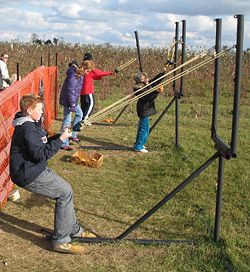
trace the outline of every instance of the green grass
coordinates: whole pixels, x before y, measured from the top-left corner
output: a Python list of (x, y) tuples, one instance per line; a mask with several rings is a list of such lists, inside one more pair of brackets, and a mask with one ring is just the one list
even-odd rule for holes
[[(71, 256), (50, 252), (48, 243), (39, 232), (39, 227), (53, 227), (53, 201), (32, 194), (21, 189), (21, 198), (19, 202), (9, 202), (1, 214), (0, 227), (1, 246), (0, 253), (0, 271), (156, 271), (249, 271), (249, 200), (250, 122), (249, 103), (242, 105), (238, 141), (237, 158), (225, 162), (222, 217), (221, 224), (221, 240), (217, 243), (213, 242), (213, 237), (218, 159), (209, 167), (172, 199), (128, 236), (128, 238), (155, 239), (194, 239), (195, 245), (177, 244), (156, 246), (152, 245), (145, 246), (132, 243), (86, 245), (86, 254), (79, 256)], [(137, 119), (133, 104), (115, 126), (108, 126), (103, 123), (85, 128), (79, 135), (82, 148), (99, 152), (104, 155), (104, 160), (99, 170), (69, 163), (70, 156), (75, 152), (68, 153), (62, 150), (48, 163), (54, 170), (68, 180), (74, 189), (76, 210), (79, 221), (88, 229), (93, 230), (102, 237), (117, 237), (139, 218), (155, 205), (210, 157), (215, 153), (214, 145), (210, 137), (211, 115), (212, 106), (211, 98), (189, 98), (181, 100), (180, 111), (180, 147), (176, 149), (174, 144), (175, 132), (174, 107), (166, 115), (151, 134), (147, 144), (149, 150), (149, 154), (138, 154), (131, 150), (136, 135)], [(231, 135), (232, 107), (231, 98), (223, 97), (220, 105), (218, 125), (219, 135), (229, 143)], [(157, 100), (158, 113), (162, 111), (170, 101), (171, 97), (162, 97)], [(98, 101), (98, 108), (111, 103), (115, 100), (110, 97), (105, 101)], [(55, 124), (55, 130), (59, 130), (62, 121), (58, 120)], [(79, 144), (74, 144), (74, 150), (80, 148)], [(154, 116), (151, 125), (158, 116)], [(115, 118), (117, 113), (110, 116)]]

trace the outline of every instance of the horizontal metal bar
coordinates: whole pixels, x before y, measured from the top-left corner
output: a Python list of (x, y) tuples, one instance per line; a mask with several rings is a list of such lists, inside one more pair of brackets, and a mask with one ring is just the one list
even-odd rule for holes
[[(82, 243), (115, 243), (130, 242), (144, 245), (148, 245), (150, 244), (154, 245), (169, 244), (173, 243), (180, 244), (195, 244), (197, 243), (192, 240), (183, 240), (171, 239), (165, 240), (145, 239), (125, 239), (109, 238), (105, 238), (101, 237), (93, 238), (73, 237), (72, 236), (72, 240)], [(45, 235), (46, 235), (48, 239), (51, 239), (53, 232), (52, 230), (46, 228), (42, 228), (40, 231)]]
[(129, 242), (141, 244), (146, 245), (152, 244), (154, 245), (169, 244), (173, 243), (182, 244), (194, 244), (196, 243), (192, 240), (179, 240), (175, 239), (163, 240), (145, 239), (126, 239), (108, 238), (85, 238), (77, 237), (79, 238), (74, 238), (74, 242), (75, 241), (82, 243), (114, 243)]

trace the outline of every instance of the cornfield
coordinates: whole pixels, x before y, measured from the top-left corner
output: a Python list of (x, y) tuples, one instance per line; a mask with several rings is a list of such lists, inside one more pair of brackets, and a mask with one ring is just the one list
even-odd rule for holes
[[(59, 68), (58, 81), (58, 85), (59, 91), (65, 77), (65, 73), (68, 65), (72, 60), (76, 60), (80, 63), (85, 52), (93, 53), (95, 66), (102, 70), (112, 70), (131, 59), (137, 56), (137, 49), (131, 47), (113, 46), (109, 44), (96, 45), (92, 44), (69, 44), (63, 43), (55, 45), (42, 45), (29, 43), (13, 42), (0, 42), (0, 53), (4, 52), (8, 53), (10, 58), (8, 64), (9, 74), (16, 73), (16, 63), (19, 63), (20, 76), (23, 77), (42, 64), (46, 66), (52, 66), (56, 64), (56, 53), (57, 55), (57, 63)], [(111, 77), (106, 77), (100, 82), (96, 82), (96, 89), (99, 99), (105, 99), (111, 92), (118, 90), (121, 95), (125, 95), (131, 92), (131, 88), (133, 83), (132, 77), (139, 69), (138, 61), (134, 63), (120, 72), (115, 78)], [(189, 74), (185, 79), (185, 96), (196, 96), (205, 97), (212, 92), (213, 88), (213, 79), (214, 65), (212, 61), (206, 66)], [(162, 70), (167, 59), (167, 55), (169, 48), (141, 48), (141, 55), (143, 70), (149, 74), (149, 77), (152, 77)], [(225, 96), (232, 96), (234, 85), (233, 83), (234, 73), (235, 51), (231, 50), (222, 58), (221, 81), (221, 94)], [(248, 100), (250, 91), (250, 53), (245, 50), (243, 59), (242, 84), (241, 98), (243, 103), (250, 104)], [(203, 49), (186, 49), (187, 60), (191, 58)], [(167, 90), (165, 91), (165, 95), (172, 95), (172, 86), (167, 86)], [(177, 64), (177, 66), (180, 62), (180, 56)], [(207, 90), (212, 90), (209, 94)]]

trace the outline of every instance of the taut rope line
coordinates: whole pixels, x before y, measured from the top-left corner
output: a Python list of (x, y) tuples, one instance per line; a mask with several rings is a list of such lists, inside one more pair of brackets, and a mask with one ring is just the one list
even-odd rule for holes
[[(89, 121), (91, 118), (91, 121), (95, 120), (99, 120), (101, 118), (105, 115), (109, 114), (114, 111), (123, 107), (126, 105), (138, 100), (140, 98), (158, 89), (159, 87), (164, 86), (181, 77), (188, 74), (193, 71), (201, 67), (218, 58), (224, 55), (228, 50), (224, 50), (226, 51), (222, 51), (212, 57), (210, 57), (207, 59), (201, 62), (171, 78), (164, 81), (152, 88), (126, 101), (115, 107), (110, 108), (110, 106), (106, 108), (108, 108), (110, 109), (102, 112), (103, 113), (97, 112), (101, 114), (99, 114), (94, 116), (95, 117), (89, 118)], [(137, 92), (141, 90), (148, 86), (149, 85), (153, 83), (151, 82), (150, 84), (146, 85), (142, 88), (137, 91)], [(131, 95), (134, 95), (136, 92), (135, 92)], [(160, 79), (159, 77), (156, 81)], [(115, 104), (114, 102), (113, 106)]]
[(88, 119), (88, 121), (92, 121), (95, 117), (107, 111), (111, 108), (125, 100), (126, 100), (131, 97), (132, 97), (137, 93), (144, 89), (145, 88), (149, 85), (154, 83), (159, 80), (167, 76), (181, 68), (199, 59), (199, 58), (203, 58), (207, 53), (208, 52), (202, 52), (181, 65), (170, 71), (154, 81), (150, 82), (151, 83), (144, 86), (138, 90), (131, 94), (130, 94), (123, 98), (117, 101), (103, 109), (90, 116)]
[(123, 69), (131, 64), (137, 60), (136, 58), (132, 58), (132, 59), (125, 63), (121, 65), (114, 70), (117, 70), (119, 72)]

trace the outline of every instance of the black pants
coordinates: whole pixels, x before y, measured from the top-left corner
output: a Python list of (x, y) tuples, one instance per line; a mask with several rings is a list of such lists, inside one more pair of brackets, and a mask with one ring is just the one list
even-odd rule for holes
[(83, 113), (83, 117), (82, 120), (86, 120), (91, 114), (93, 110), (95, 103), (94, 95), (93, 94), (89, 94), (87, 95), (82, 95), (80, 96), (81, 108)]

